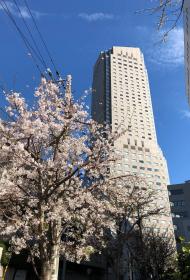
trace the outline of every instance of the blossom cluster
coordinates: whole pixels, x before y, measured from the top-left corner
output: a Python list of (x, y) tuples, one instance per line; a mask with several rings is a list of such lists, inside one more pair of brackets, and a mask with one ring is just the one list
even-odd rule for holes
[(17, 252), (25, 248), (29, 250), (33, 256), (43, 259), (51, 258), (54, 245), (59, 247), (59, 252), (65, 255), (67, 259), (79, 261), (89, 258), (91, 254), (106, 247), (105, 232), (109, 229), (113, 234), (116, 229), (116, 221), (118, 217), (127, 219), (127, 212), (133, 213), (137, 204), (140, 200), (139, 192), (135, 186), (143, 183), (130, 176), (114, 177), (110, 169), (116, 159), (114, 152), (114, 142), (117, 136), (112, 134), (109, 127), (103, 126), (98, 124), (90, 118), (83, 105), (74, 101), (68, 83), (64, 94), (57, 83), (43, 79), (35, 94), (35, 103), (33, 107), (29, 107), (25, 99), (18, 93), (7, 94), (7, 100), (9, 104), (7, 108), (8, 120), (0, 119), (0, 213), (2, 233), (10, 237), (12, 249)]

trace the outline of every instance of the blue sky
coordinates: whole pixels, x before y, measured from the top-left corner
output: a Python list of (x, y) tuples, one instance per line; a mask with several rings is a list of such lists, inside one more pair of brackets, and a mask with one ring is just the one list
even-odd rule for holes
[[(93, 65), (100, 51), (108, 49), (115, 45), (140, 47), (144, 55), (149, 76), (158, 140), (168, 162), (171, 183), (179, 183), (190, 179), (189, 165), (190, 153), (190, 115), (185, 94), (185, 89), (183, 55), (183, 31), (181, 25), (169, 35), (167, 42), (160, 44), (160, 35), (156, 30), (157, 15), (150, 16), (149, 14), (135, 12), (148, 6), (151, 2), (146, 0), (133, 1), (125, 0), (98, 0), (94, 1), (84, 0), (73, 0), (67, 1), (61, 0), (47, 1), (27, 0), (30, 6), (57, 66), (62, 75), (73, 74), (73, 89), (76, 96), (82, 95), (85, 90), (91, 87)], [(0, 8), (0, 83), (7, 88), (23, 92), (24, 96), (31, 101), (33, 88), (39, 84), (39, 75), (23, 43), (11, 22)], [(27, 22), (33, 29), (35, 38), (38, 39), (23, 0), (17, 0), (23, 12)], [(8, 4), (18, 24), (24, 29), (22, 22), (12, 0)], [(1, 94), (0, 101), (2, 106), (5, 105)], [(48, 59), (43, 49), (43, 55)], [(52, 68), (50, 61), (48, 65)], [(41, 49), (43, 48), (38, 40)]]

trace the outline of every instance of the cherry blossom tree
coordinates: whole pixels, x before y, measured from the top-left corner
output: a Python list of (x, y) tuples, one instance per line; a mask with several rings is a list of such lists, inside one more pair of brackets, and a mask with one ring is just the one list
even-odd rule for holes
[[(114, 236), (120, 229), (121, 223), (128, 221), (133, 229), (139, 220), (136, 216), (137, 208), (141, 207), (145, 216), (155, 214), (155, 209), (151, 210), (150, 204), (153, 199), (149, 190), (145, 188), (146, 182), (136, 176), (128, 175), (117, 176), (114, 167), (116, 160), (120, 160), (120, 156), (114, 154), (114, 143), (123, 132), (111, 133), (110, 127), (98, 124), (90, 118), (83, 104), (74, 101), (71, 92), (71, 77), (68, 76), (64, 92), (60, 83), (42, 79), (41, 83), (35, 92), (34, 105), (29, 107), (26, 101), (19, 93), (13, 92), (6, 94), (8, 105), (6, 109), (7, 119), (0, 119), (0, 217), (1, 221), (0, 226), (1, 234), (9, 238), (12, 252), (20, 253), (25, 248), (28, 252), (36, 274), (40, 280), (57, 280), (59, 258), (60, 254), (70, 261), (80, 262), (89, 259), (92, 254), (97, 252), (101, 253), (109, 243), (107, 232)], [(36, 264), (40, 262), (40, 270)]]
[(168, 35), (172, 30), (176, 28), (182, 16), (185, 2), (185, 0), (157, 0), (153, 1), (150, 1), (149, 0), (150, 4), (149, 8), (145, 8), (140, 12), (145, 12), (151, 14), (156, 14), (158, 19), (156, 23), (157, 25), (157, 29), (159, 30), (163, 30), (163, 41), (167, 40)]
[(146, 280), (150, 279), (161, 280), (168, 280), (168, 273), (173, 270), (176, 264), (176, 249), (174, 245), (173, 238), (168, 236), (164, 233), (159, 232), (155, 232), (153, 228), (144, 231), (141, 225), (136, 231), (135, 241), (130, 248), (131, 255), (130, 253), (131, 260), (139, 273), (139, 280)]
[[(119, 204), (115, 203), (117, 210), (114, 215), (115, 223), (115, 230), (114, 234), (108, 233), (106, 241), (107, 245), (104, 251), (104, 255), (106, 256), (107, 266), (111, 268), (115, 277), (114, 279), (121, 279), (124, 275), (139, 274), (141, 268), (139, 264), (141, 260), (141, 265), (145, 260), (145, 256), (147, 259), (147, 248), (143, 248), (146, 246), (138, 246), (142, 245), (139, 239), (143, 243), (149, 236), (149, 230), (152, 236), (158, 237), (154, 231), (154, 225), (151, 221), (152, 219), (167, 215), (167, 211), (164, 207), (154, 206), (158, 196), (158, 192), (150, 187), (145, 180), (137, 176), (130, 176), (130, 181), (128, 176), (127, 179), (127, 183), (123, 185), (124, 190), (123, 193), (123, 198), (126, 203)], [(175, 251), (174, 239), (171, 237), (172, 244), (173, 254)], [(168, 235), (165, 245), (169, 239)], [(146, 265), (148, 266), (148, 259)], [(115, 196), (116, 200), (117, 196)]]
[(104, 245), (102, 236), (105, 227), (112, 227), (111, 213), (115, 210), (106, 192), (109, 185), (109, 163), (114, 160), (112, 152), (113, 148), (113, 138), (108, 129), (97, 124), (90, 119), (82, 104), (74, 102), (71, 93), (71, 78), (68, 76), (65, 93), (61, 92), (60, 85), (42, 78), (41, 84), (35, 93), (36, 102), (32, 108), (28, 106), (24, 98), (18, 93), (9, 93), (6, 97), (9, 104), (6, 108), (9, 120), (0, 119), (0, 164), (1, 168), (0, 191), (0, 210), (2, 234), (10, 237), (12, 250), (19, 253), (23, 249), (27, 249), (30, 253), (31, 259), (35, 267), (35, 261), (39, 258), (41, 265), (41, 272), (35, 270), (40, 279), (47, 280), (57, 279), (58, 258), (62, 253), (68, 260), (79, 261), (89, 258), (90, 254)]

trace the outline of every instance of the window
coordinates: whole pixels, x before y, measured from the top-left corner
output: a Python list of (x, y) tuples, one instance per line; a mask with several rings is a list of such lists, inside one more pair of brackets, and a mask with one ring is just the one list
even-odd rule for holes
[(189, 216), (187, 211), (182, 212), (178, 213), (179, 214), (181, 218), (187, 218)]
[(177, 226), (175, 225), (173, 225), (175, 232), (177, 230)]
[(190, 231), (190, 226), (187, 226), (187, 230)]
[(184, 193), (182, 189), (177, 189), (175, 190), (169, 190), (171, 196), (172, 195), (180, 195)]
[(178, 201), (173, 201), (173, 206), (184, 206), (185, 204), (186, 203), (182, 200)]
[(178, 212), (172, 213), (172, 216), (175, 218), (184, 218), (188, 217), (188, 212), (186, 211), (182, 212)]

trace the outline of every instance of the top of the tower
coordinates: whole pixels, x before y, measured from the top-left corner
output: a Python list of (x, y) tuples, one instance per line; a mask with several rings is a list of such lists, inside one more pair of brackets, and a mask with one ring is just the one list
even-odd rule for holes
[(119, 46), (113, 46), (111, 50), (112, 53), (115, 54), (120, 54), (136, 58), (142, 59), (142, 58), (144, 59), (143, 53), (141, 52), (140, 48), (135, 47)]
[(108, 50), (102, 51), (100, 53), (99, 59), (104, 57), (104, 54), (111, 55), (109, 54), (116, 55), (121, 55), (133, 58), (144, 61), (144, 56), (140, 48), (136, 47), (120, 46), (114, 46)]

